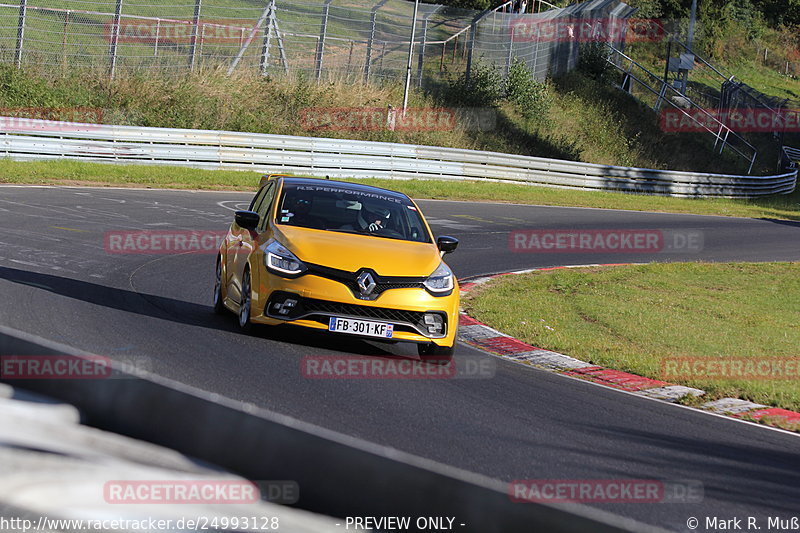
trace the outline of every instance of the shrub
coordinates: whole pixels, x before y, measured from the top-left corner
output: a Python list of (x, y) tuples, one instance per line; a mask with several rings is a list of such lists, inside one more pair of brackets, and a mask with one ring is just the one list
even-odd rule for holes
[(578, 70), (582, 72), (593, 79), (605, 81), (610, 77), (613, 67), (607, 60), (608, 56), (608, 51), (602, 43), (593, 43), (587, 43), (582, 45), (579, 50), (577, 66)]
[(515, 104), (526, 118), (537, 118), (544, 117), (550, 108), (551, 98), (546, 85), (535, 81), (531, 72), (524, 63), (515, 58), (510, 68), (506, 82), (506, 96), (508, 100)]
[(456, 80), (451, 80), (448, 89), (447, 99), (456, 104), (474, 107), (493, 107), (505, 96), (504, 80), (495, 66), (477, 62), (473, 65), (469, 81), (466, 77), (466, 73), (462, 73)]

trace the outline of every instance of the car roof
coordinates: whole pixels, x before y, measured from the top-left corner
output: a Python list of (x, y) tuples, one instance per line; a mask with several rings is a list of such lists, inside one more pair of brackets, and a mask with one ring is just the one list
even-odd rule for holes
[(403, 193), (369, 185), (320, 178), (306, 177), (280, 176), (280, 179), (283, 179), (284, 184), (295, 185), (329, 185), (361, 192), (379, 192), (385, 195), (390, 195), (405, 200), (409, 199), (407, 195)]

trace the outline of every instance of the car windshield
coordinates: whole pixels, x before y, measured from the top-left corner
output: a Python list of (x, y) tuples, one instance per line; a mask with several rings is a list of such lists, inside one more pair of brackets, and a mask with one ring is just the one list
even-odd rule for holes
[(399, 195), (384, 193), (378, 190), (367, 190), (331, 185), (297, 184), (285, 184), (277, 213), (276, 223), (293, 226), (345, 233), (356, 233), (386, 238), (419, 242), (432, 242), (416, 206), (407, 198)]

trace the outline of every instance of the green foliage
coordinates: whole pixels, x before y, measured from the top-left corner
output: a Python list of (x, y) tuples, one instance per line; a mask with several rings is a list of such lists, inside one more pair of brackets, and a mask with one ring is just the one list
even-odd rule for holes
[(552, 99), (546, 84), (536, 82), (524, 62), (515, 58), (505, 80), (495, 65), (479, 62), (475, 62), (468, 82), (464, 72), (455, 80), (450, 81), (445, 95), (448, 102), (454, 105), (470, 107), (496, 107), (503, 101), (513, 104), (526, 119), (542, 118), (547, 115)]
[[(754, 30), (757, 35), (761, 26), (768, 24), (772, 27), (800, 25), (800, 0), (700, 0), (698, 4), (699, 13), (707, 15), (699, 17), (702, 24), (722, 24), (732, 21), (740, 23), (749, 30)], [(639, 9), (634, 16), (643, 18), (658, 17), (663, 17), (667, 19), (679, 19), (688, 17), (691, 0), (628, 0), (626, 3)], [(749, 24), (756, 24), (757, 28), (750, 28)]]
[(662, 0), (628, 0), (626, 3), (633, 7), (637, 8), (637, 11), (634, 16), (638, 18), (657, 18), (663, 15)]
[(500, 2), (489, 0), (446, 0), (437, 2), (451, 7), (478, 10), (484, 10), (489, 9), (492, 5), (496, 5)]
[(597, 80), (607, 80), (611, 75), (613, 67), (607, 61), (608, 55), (608, 51), (602, 43), (591, 42), (583, 44), (579, 49), (578, 62), (577, 66), (579, 71), (591, 78)]
[(524, 63), (515, 58), (510, 68), (506, 82), (506, 96), (508, 100), (515, 104), (523, 115), (527, 118), (543, 118), (549, 111), (552, 99), (545, 84), (537, 82), (533, 79), (533, 75)]
[(731, 0), (723, 6), (722, 11), (723, 20), (737, 24), (746, 32), (748, 39), (752, 40), (762, 37), (766, 29), (763, 14), (757, 10), (750, 0)]
[(471, 74), (468, 80), (464, 72), (456, 79), (450, 81), (447, 95), (447, 99), (454, 104), (473, 107), (494, 107), (505, 95), (504, 82), (500, 73), (495, 66), (477, 61), (472, 67)]
[(800, 25), (800, 0), (754, 0), (755, 7), (760, 10), (766, 20), (773, 26), (786, 25)]

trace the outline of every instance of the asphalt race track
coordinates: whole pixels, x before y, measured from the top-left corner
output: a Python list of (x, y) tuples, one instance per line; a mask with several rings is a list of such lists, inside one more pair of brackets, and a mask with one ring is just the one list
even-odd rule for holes
[[(109, 254), (104, 247), (105, 232), (131, 230), (225, 230), (235, 209), (247, 206), (251, 193), (62, 188), (0, 187), (0, 323), (111, 358), (147, 357), (153, 372), (238, 400), (252, 403), (331, 429), (506, 481), (522, 479), (621, 479), (698, 480), (705, 486), (702, 503), (661, 503), (595, 504), (602, 509), (676, 531), (688, 531), (687, 518), (697, 517), (704, 532), (706, 517), (756, 519), (764, 531), (769, 517), (789, 518), (800, 514), (800, 437), (643, 398), (506, 362), (461, 345), (456, 357), (490, 358), (497, 371), (491, 379), (416, 379), (380, 380), (306, 379), (299, 371), (302, 356), (350, 353), (369, 355), (414, 354), (414, 346), (377, 344), (284, 328), (258, 328), (252, 337), (238, 333), (233, 316), (219, 317), (211, 312), (214, 254)], [(447, 258), (459, 278), (511, 270), (556, 265), (683, 260), (734, 261), (800, 260), (800, 223), (776, 221), (567, 208), (430, 201), (419, 202), (437, 234), (449, 234), (461, 239), (460, 249)], [(509, 232), (520, 229), (651, 229), (701, 232), (702, 250), (628, 254), (513, 253), (509, 248)]]

